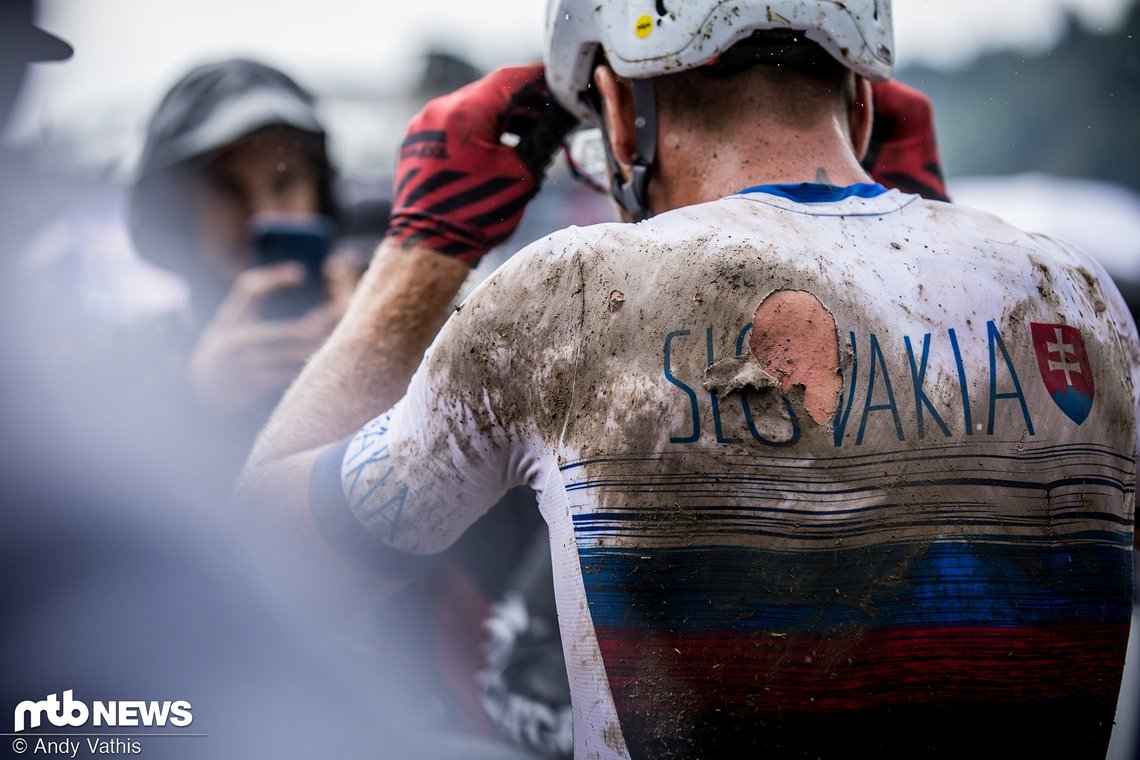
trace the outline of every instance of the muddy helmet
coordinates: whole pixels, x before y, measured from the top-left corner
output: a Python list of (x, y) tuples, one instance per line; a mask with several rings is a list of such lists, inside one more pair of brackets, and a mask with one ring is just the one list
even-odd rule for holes
[(558, 102), (587, 124), (598, 121), (584, 94), (590, 81), (598, 47), (604, 51), (608, 64), (619, 75), (636, 81), (703, 66), (757, 30), (796, 30), (822, 47), (847, 68), (876, 82), (891, 78), (893, 63), (893, 47), (890, 0), (578, 0), (548, 0), (544, 57), (547, 81)]

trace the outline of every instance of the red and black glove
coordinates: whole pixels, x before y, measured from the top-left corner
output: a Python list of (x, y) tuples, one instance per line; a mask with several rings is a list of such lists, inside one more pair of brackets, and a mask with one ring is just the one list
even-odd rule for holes
[(576, 123), (573, 117), (554, 102), (546, 85), (541, 63), (502, 68), (465, 87), (429, 102), (410, 124), (404, 140), (396, 170), (393, 206), (387, 236), (405, 246), (425, 247), (460, 259), (473, 267), (486, 252), (506, 239), (517, 227), (527, 204), (536, 194), (547, 169), (564, 138)]
[(874, 119), (869, 149), (862, 163), (865, 170), (878, 182), (888, 187), (919, 195), (932, 200), (949, 201), (941, 168), (934, 131), (933, 111), (930, 101), (922, 92), (895, 81), (873, 84)]

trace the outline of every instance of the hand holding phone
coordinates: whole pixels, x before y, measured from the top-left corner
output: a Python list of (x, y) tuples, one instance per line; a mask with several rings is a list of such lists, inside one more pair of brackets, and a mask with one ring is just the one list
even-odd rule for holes
[(301, 217), (271, 217), (254, 221), (251, 231), (251, 243), (254, 266), (264, 266), (284, 262), (298, 262), (305, 268), (306, 278), (302, 284), (282, 289), (265, 297), (262, 303), (261, 314), (265, 319), (294, 319), (324, 303), (328, 298), (323, 275), (323, 267), (332, 246), (333, 226), (331, 220), (321, 216)]
[(310, 357), (327, 339), (343, 312), (332, 303), (314, 308), (294, 318), (268, 319), (262, 314), (269, 299), (303, 285), (306, 272), (296, 261), (248, 268), (236, 277), (229, 292), (204, 328), (191, 354), (187, 369), (191, 392), (203, 411), (218, 419), (236, 419), (252, 413), (267, 414)]

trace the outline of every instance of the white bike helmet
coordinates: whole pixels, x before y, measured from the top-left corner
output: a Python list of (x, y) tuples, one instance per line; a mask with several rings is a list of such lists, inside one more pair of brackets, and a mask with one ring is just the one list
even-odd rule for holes
[(544, 60), (547, 83), (558, 102), (584, 123), (598, 125), (598, 116), (587, 95), (599, 47), (616, 74), (632, 80), (637, 124), (637, 156), (630, 181), (623, 181), (611, 170), (612, 194), (635, 221), (651, 215), (647, 205), (648, 175), (654, 159), (656, 136), (656, 109), (649, 79), (698, 67), (713, 62), (740, 41), (760, 30), (799, 31), (847, 68), (876, 82), (890, 79), (893, 66), (893, 45), (890, 0), (548, 0)]
[(545, 61), (547, 82), (560, 103), (583, 122), (594, 123), (597, 117), (582, 97), (590, 82), (597, 48), (601, 47), (616, 74), (631, 79), (648, 78), (695, 68), (713, 60), (754, 31), (779, 29), (801, 31), (848, 68), (876, 82), (889, 79), (893, 70), (893, 45), (890, 0), (597, 0), (547, 0)]

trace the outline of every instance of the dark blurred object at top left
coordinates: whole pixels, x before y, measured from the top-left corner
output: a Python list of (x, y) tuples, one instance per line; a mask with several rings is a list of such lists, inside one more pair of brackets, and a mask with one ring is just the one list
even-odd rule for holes
[(65, 60), (73, 55), (73, 48), (69, 43), (36, 25), (33, 0), (7, 0), (0, 9), (0, 26), (3, 30), (4, 50), (3, 54), (5, 65), (14, 59), (27, 63)]

